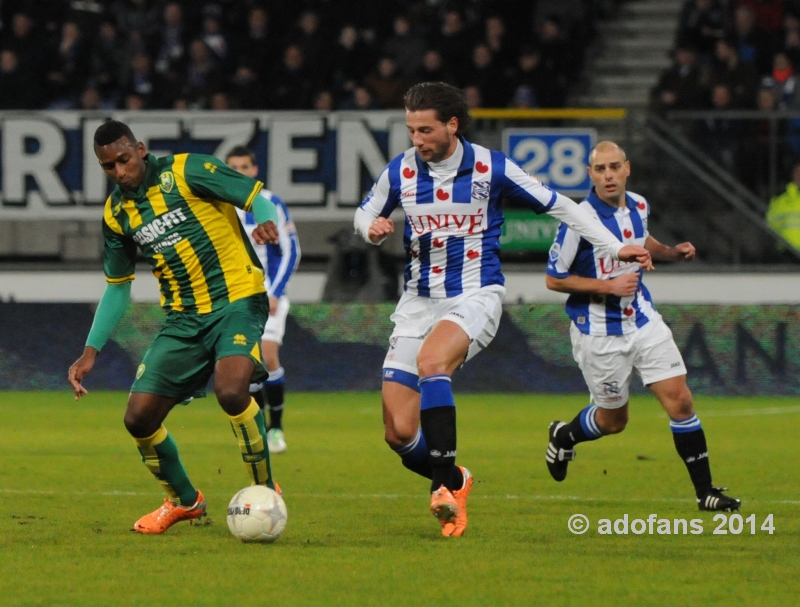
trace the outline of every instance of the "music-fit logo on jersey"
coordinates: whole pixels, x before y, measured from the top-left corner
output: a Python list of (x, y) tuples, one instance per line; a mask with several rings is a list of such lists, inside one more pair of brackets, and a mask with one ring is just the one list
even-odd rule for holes
[[(168, 230), (185, 221), (186, 217), (181, 209), (175, 209), (164, 214), (145, 225), (137, 232), (133, 236), (134, 241), (141, 246), (153, 242), (165, 234)], [(162, 242), (157, 244), (153, 248), (155, 252), (167, 246), (173, 245), (183, 238), (177, 233), (171, 235)]]

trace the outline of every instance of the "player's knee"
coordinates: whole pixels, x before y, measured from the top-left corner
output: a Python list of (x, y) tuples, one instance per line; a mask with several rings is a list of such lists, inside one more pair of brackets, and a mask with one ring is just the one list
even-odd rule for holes
[(628, 421), (628, 416), (627, 407), (619, 410), (610, 410), (598, 423), (604, 435), (621, 433), (626, 428)]
[(416, 436), (417, 432), (416, 428), (412, 430), (410, 427), (405, 427), (402, 425), (398, 425), (387, 423), (385, 426), (385, 432), (384, 439), (388, 446), (394, 450), (402, 447), (410, 443)]
[(420, 353), (416, 360), (419, 377), (426, 377), (434, 375), (444, 374), (448, 372), (446, 361), (435, 353)]
[(126, 412), (123, 421), (126, 428), (130, 435), (137, 438), (145, 438), (152, 435), (158, 428), (158, 426), (154, 427), (154, 423), (148, 417), (138, 410), (129, 408)]
[(251, 397), (246, 385), (244, 390), (237, 386), (229, 385), (215, 386), (215, 394), (218, 401), (223, 410), (230, 415), (237, 415), (244, 411), (249, 404)]

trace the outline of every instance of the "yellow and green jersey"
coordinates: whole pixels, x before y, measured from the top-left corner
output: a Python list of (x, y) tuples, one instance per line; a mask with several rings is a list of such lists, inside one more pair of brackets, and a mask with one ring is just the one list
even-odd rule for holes
[(179, 154), (160, 158), (148, 154), (145, 180), (136, 192), (122, 191), (118, 185), (106, 202), (103, 221), (104, 245), (104, 269), (108, 283), (116, 284), (133, 280), (137, 245), (151, 265), (153, 273), (159, 281), (162, 307), (170, 311), (206, 314), (238, 299), (265, 292), (263, 270), (239, 221), (234, 206), (250, 211), (253, 199), (264, 186), (261, 182), (240, 174), (215, 157), (201, 154)]

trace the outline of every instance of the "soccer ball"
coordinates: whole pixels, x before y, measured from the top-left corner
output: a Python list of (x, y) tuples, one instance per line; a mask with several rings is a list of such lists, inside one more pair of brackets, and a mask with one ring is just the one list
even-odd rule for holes
[(229, 504), (227, 512), (227, 524), (232, 534), (243, 542), (259, 542), (266, 543), (273, 542), (282, 534), (287, 522), (287, 511), (285, 503), (281, 496), (275, 491), (265, 486), (255, 485), (246, 487), (235, 494)]

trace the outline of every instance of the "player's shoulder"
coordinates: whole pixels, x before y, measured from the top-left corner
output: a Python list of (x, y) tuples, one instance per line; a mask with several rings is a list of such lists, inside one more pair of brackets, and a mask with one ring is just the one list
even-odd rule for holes
[(181, 153), (165, 158), (171, 159), (170, 165), (174, 167), (182, 165), (184, 176), (189, 177), (209, 174), (214, 175), (221, 169), (227, 169), (227, 165), (223, 161), (216, 157), (211, 155), (199, 153)]
[(626, 194), (632, 198), (636, 203), (643, 203), (648, 204), (648, 202), (646, 198), (642, 195), (631, 191), (626, 191)]

